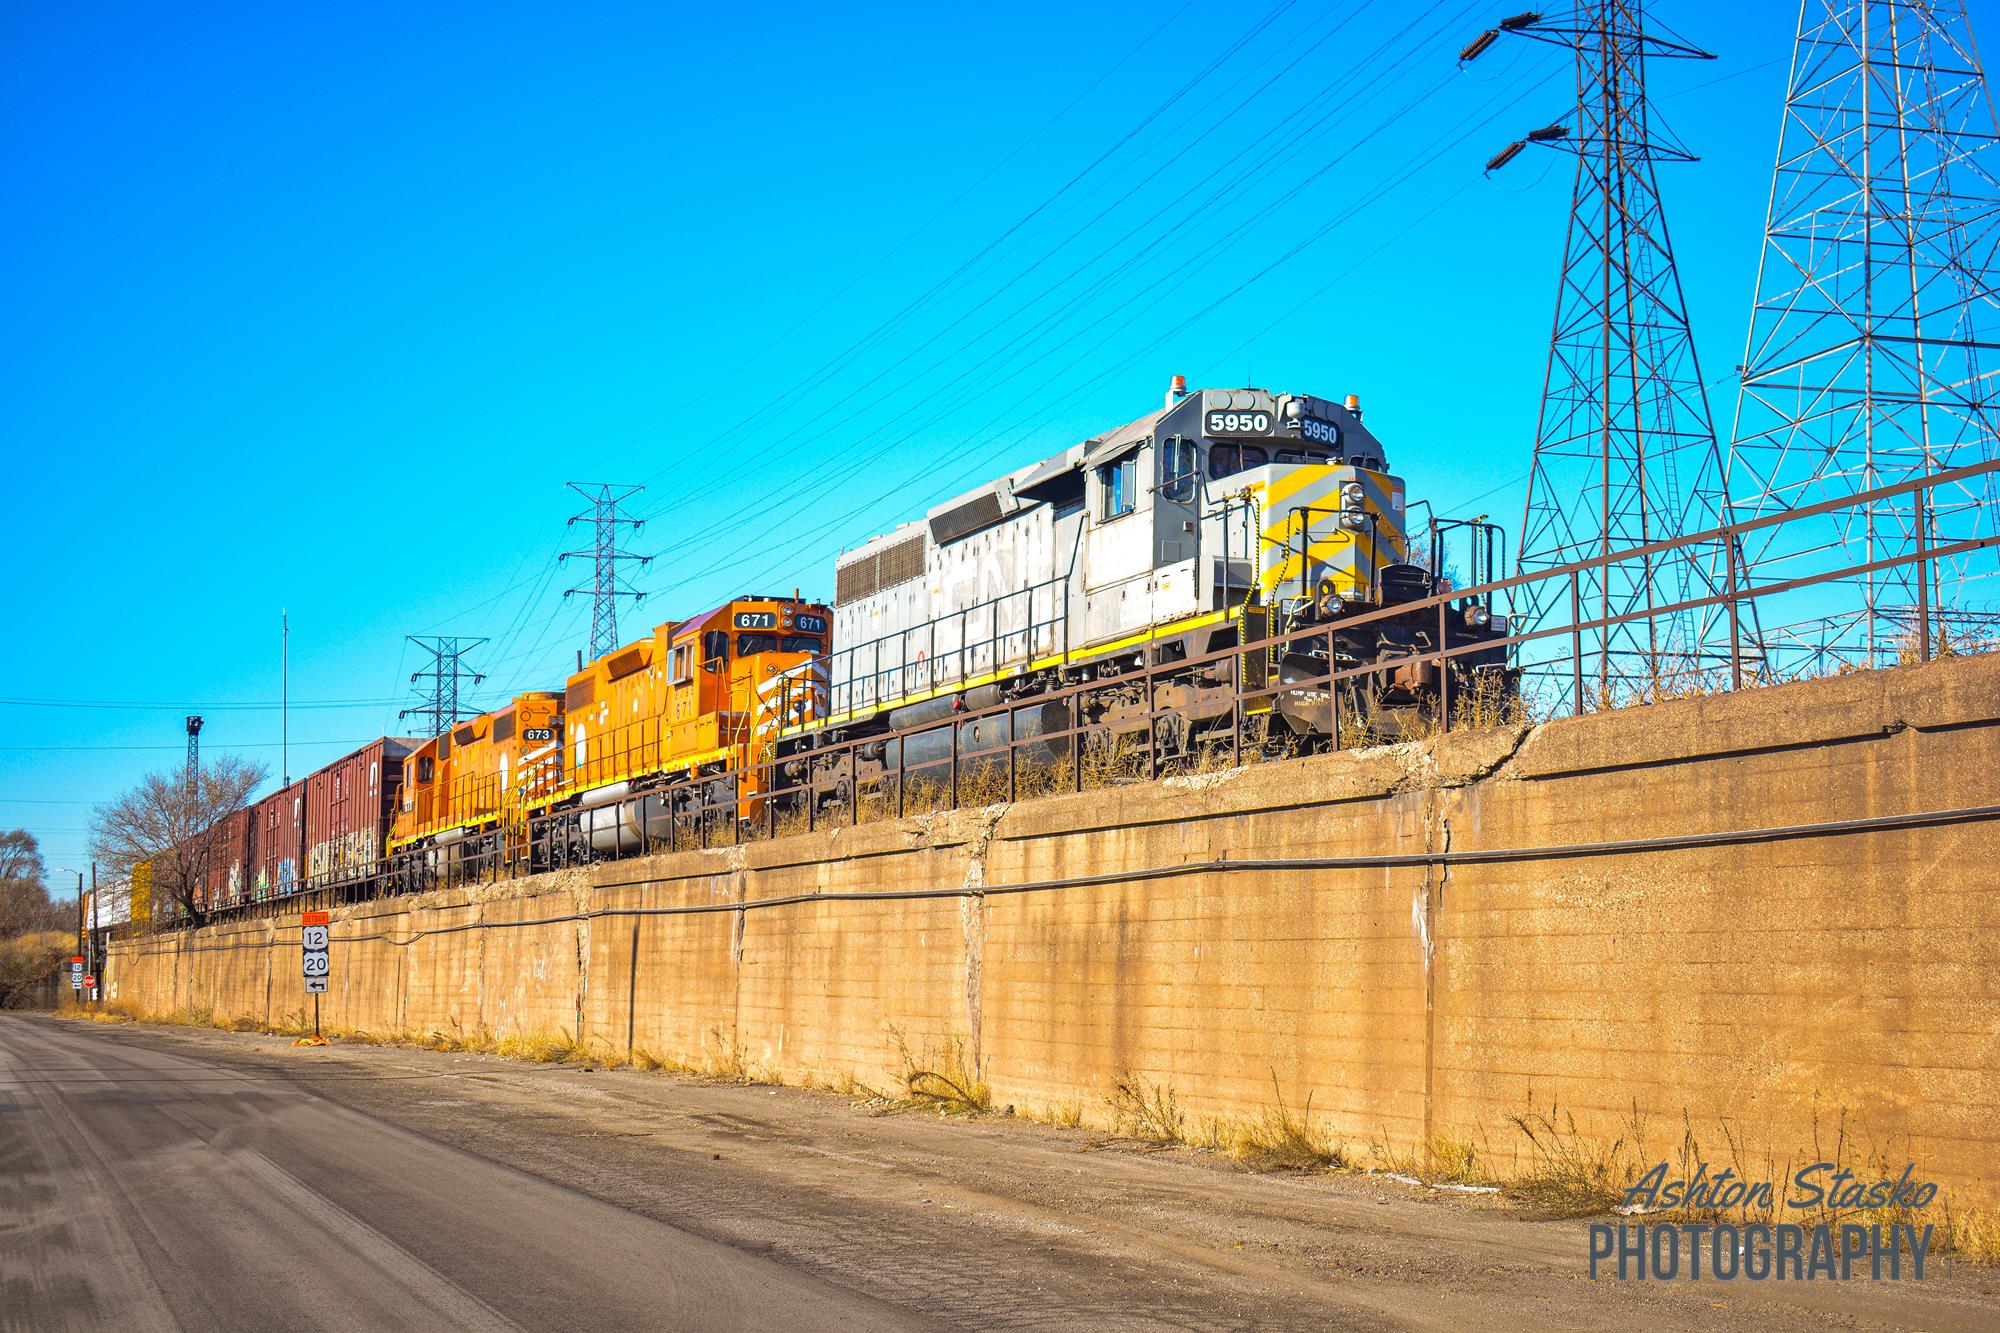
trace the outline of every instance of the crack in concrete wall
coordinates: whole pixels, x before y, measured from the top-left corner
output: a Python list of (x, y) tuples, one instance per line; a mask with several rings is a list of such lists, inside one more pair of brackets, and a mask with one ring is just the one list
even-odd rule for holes
[(974, 891), (959, 900), (965, 959), (964, 995), (970, 1061), (974, 1074), (984, 1074), (982, 1045), (984, 955), (987, 930), (985, 894), (987, 854), (996, 830), (1012, 805), (1002, 803), (983, 808), (978, 813), (978, 827), (966, 844), (966, 864), (960, 887)]

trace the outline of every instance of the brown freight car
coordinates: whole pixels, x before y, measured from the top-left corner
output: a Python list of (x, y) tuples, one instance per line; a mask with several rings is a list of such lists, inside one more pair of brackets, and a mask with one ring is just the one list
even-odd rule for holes
[(382, 869), (394, 796), (401, 784), (404, 760), (421, 742), (404, 738), (381, 738), (307, 776), (305, 810), (306, 886), (315, 888), (373, 876)]
[(250, 895), (258, 901), (290, 894), (300, 889), (305, 869), (304, 816), (305, 782), (299, 781), (266, 796), (252, 806), (250, 825), (252, 877)]
[(190, 887), (195, 904), (202, 912), (211, 912), (247, 901), (251, 871), (250, 810), (247, 806), (219, 819), (207, 841), (206, 855), (198, 881)]

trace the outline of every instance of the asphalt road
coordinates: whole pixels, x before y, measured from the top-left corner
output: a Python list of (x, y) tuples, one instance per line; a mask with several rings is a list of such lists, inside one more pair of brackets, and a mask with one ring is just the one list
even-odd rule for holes
[(685, 1231), (335, 1103), (282, 1077), (139, 1047), (99, 1028), (7, 1015), (0, 1017), (0, 1318), (5, 1329), (490, 1328), (880, 1329), (921, 1326), (891, 1307), (780, 1262)]

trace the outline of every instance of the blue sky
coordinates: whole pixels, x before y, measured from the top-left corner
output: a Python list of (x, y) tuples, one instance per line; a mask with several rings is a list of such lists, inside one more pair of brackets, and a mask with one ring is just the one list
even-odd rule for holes
[[(1507, 42), (1459, 72), (1456, 50), (1510, 6), (1170, 1), (1163, 5), (764, 7), (433, 5), (0, 6), (0, 247), (0, 418), (14, 491), (7, 556), (16, 645), (0, 665), (0, 824), (35, 830), (52, 865), (82, 865), (89, 807), (180, 755), (184, 712), (207, 715), (204, 743), (279, 764), (279, 615), (290, 611), (293, 776), (390, 730), (419, 660), (406, 634), (484, 635), (482, 701), (560, 682), (589, 633), (583, 567), (553, 557), (583, 540), (566, 480), (643, 482), (644, 603), (621, 609), (627, 638), (744, 590), (830, 591), (833, 553), (972, 484), (1152, 408), (1169, 379), (1360, 396), (1413, 497), (1519, 524), (1568, 198), (1572, 160), (1538, 149), (1485, 179), (1483, 161), (1525, 130), (1563, 118), (1574, 94), (1563, 51)], [(1705, 369), (1726, 432), (1789, 56), (1791, 8), (1687, 2), (1661, 11), (1717, 61), (1654, 67), (1655, 105), (1703, 161), (1661, 170)]]

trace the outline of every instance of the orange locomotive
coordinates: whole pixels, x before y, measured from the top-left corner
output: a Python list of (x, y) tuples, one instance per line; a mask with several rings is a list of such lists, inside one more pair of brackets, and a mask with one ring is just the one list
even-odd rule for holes
[[(760, 813), (779, 726), (797, 726), (824, 711), (824, 687), (799, 691), (799, 671), (826, 653), (830, 611), (794, 596), (737, 598), (690, 620), (659, 625), (652, 634), (582, 666), (562, 692), (525, 693), (504, 709), (471, 720), (419, 747), (409, 758), (388, 846), (406, 880), (507, 867), (537, 869), (587, 858), (591, 851), (638, 850), (646, 837), (666, 837), (666, 820), (701, 809), (750, 821)], [(659, 796), (610, 808), (606, 804), (655, 790)]]
[(527, 814), (545, 802), (562, 781), (562, 695), (552, 692), (529, 692), (503, 708), (460, 723), (452, 729), (421, 743), (404, 761), (403, 782), (387, 841), (392, 856), (420, 845), (426, 849), (425, 868), (435, 871), (467, 864), (517, 860), (527, 841)]

